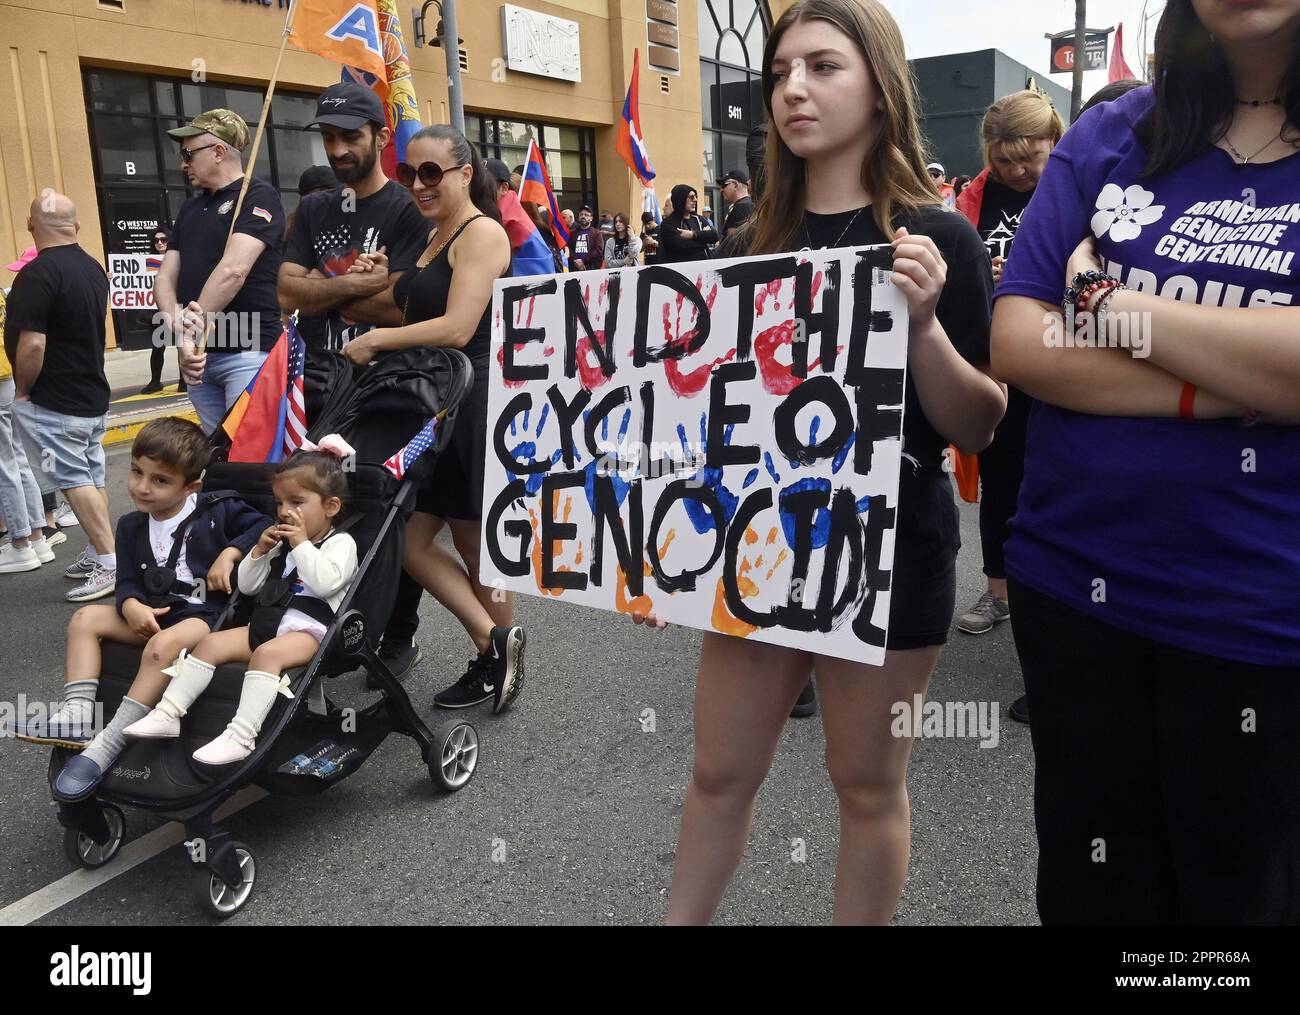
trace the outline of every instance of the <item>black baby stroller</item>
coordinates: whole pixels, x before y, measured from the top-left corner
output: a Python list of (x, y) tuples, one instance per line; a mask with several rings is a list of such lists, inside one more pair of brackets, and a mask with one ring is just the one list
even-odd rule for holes
[[(479, 740), (474, 726), (463, 719), (448, 719), (432, 733), (416, 713), (405, 690), (375, 652), (395, 598), (403, 549), (404, 524), (413, 508), (417, 486), (429, 472), (450, 435), (457, 406), (472, 383), (473, 367), (460, 351), (414, 348), (392, 354), (361, 370), (335, 352), (312, 352), (305, 371), (304, 392), (312, 441), (339, 432), (357, 451), (343, 527), (358, 543), (359, 570), (310, 664), (289, 672), (293, 698), (280, 697), (267, 718), (253, 754), (244, 762), (211, 770), (191, 760), (192, 751), (223, 731), (238, 703), (245, 665), (231, 663), (218, 669), (209, 687), (185, 717), (177, 740), (133, 740), (90, 799), (58, 806), (69, 859), (86, 868), (111, 862), (125, 839), (124, 805), (149, 810), (186, 825), (188, 857), (198, 871), (198, 898), (211, 913), (223, 918), (240, 910), (250, 897), (257, 870), (252, 852), (213, 824), (212, 813), (236, 792), (253, 783), (274, 793), (310, 794), (322, 791), (358, 769), (390, 732), (401, 732), (417, 741), (433, 782), (448, 793), (465, 787), (476, 770)], [(275, 514), (269, 479), (274, 466), (225, 461), (228, 448), (218, 443), (204, 481), (204, 490), (232, 490), (270, 516)], [(140, 647), (105, 643), (99, 693), (106, 715), (114, 714), (140, 663)], [(341, 711), (324, 697), (320, 681), (353, 670), (360, 664), (383, 693), (380, 700), (362, 711)], [(439, 420), (434, 444), (411, 464), (400, 481), (383, 464), (417, 434), (431, 417)], [(248, 607), (235, 594), (221, 617), (222, 628), (244, 624)], [(71, 753), (55, 747), (49, 773), (51, 785)]]

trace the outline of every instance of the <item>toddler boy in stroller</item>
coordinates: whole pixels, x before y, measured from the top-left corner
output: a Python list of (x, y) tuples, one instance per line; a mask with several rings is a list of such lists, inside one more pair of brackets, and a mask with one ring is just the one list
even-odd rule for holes
[[(123, 728), (144, 716), (159, 698), (168, 681), (165, 667), (211, 632), (227, 602), (233, 570), (270, 520), (229, 491), (198, 492), (212, 447), (200, 427), (187, 420), (170, 416), (146, 423), (133, 441), (127, 489), (137, 510), (120, 518), (117, 528), (119, 574), (114, 605), (96, 604), (80, 608), (69, 623), (63, 705), (49, 717), (17, 725), (15, 735), (26, 742), (80, 750), (55, 780), (56, 797), (70, 802), (92, 794), (125, 746)], [(96, 734), (94, 720), (104, 640), (145, 647), (136, 676), (111, 722)]]

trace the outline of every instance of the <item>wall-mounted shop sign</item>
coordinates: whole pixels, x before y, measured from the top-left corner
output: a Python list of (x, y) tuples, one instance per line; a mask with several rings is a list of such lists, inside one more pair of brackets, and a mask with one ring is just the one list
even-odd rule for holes
[(508, 70), (576, 82), (581, 81), (581, 69), (579, 27), (578, 23), (506, 4), (502, 6), (503, 38)]

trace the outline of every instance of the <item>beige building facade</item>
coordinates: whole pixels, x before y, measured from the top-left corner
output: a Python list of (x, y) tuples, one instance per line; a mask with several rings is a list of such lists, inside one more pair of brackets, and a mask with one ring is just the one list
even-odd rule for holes
[[(170, 222), (187, 194), (175, 148), (164, 132), (205, 108), (227, 105), (255, 125), (284, 27), (287, 0), (0, 0), (0, 37), (5, 65), (0, 71), (0, 256), (7, 261), (31, 243), (25, 227), (28, 205), (45, 186), (67, 193), (78, 205), (83, 246), (102, 260), (111, 252), (142, 252), (143, 234)], [(716, 179), (743, 159), (745, 133), (762, 115), (757, 76), (771, 14), (765, 0), (522, 0), (516, 5), (461, 0), (458, 9), (464, 106), (470, 138), (513, 167), (521, 162), (530, 136), (542, 144), (562, 205), (640, 215), (644, 192), (615, 151), (615, 138), (635, 51), (641, 52), (640, 113), (661, 202), (676, 182), (700, 187), (705, 204), (717, 201)], [(284, 56), (264, 146), (255, 171), (279, 188), (288, 211), (296, 204), (297, 176), (309, 165), (325, 162), (317, 138), (301, 129), (314, 111), (313, 95), (339, 78), (339, 65), (289, 47)], [(448, 122), (448, 79), (443, 47), (415, 44), (414, 0), (400, 0), (398, 9), (423, 123)], [(440, 13), (434, 3), (427, 5), (426, 34), (434, 36)]]

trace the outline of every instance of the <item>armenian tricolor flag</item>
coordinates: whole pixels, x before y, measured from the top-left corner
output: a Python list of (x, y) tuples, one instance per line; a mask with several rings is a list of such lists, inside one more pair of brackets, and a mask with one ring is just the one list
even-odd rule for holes
[(306, 348), (294, 321), (290, 320), (262, 367), (233, 405), (222, 425), (231, 442), (228, 460), (247, 462), (279, 462), (299, 447), (307, 431), (303, 382)]

